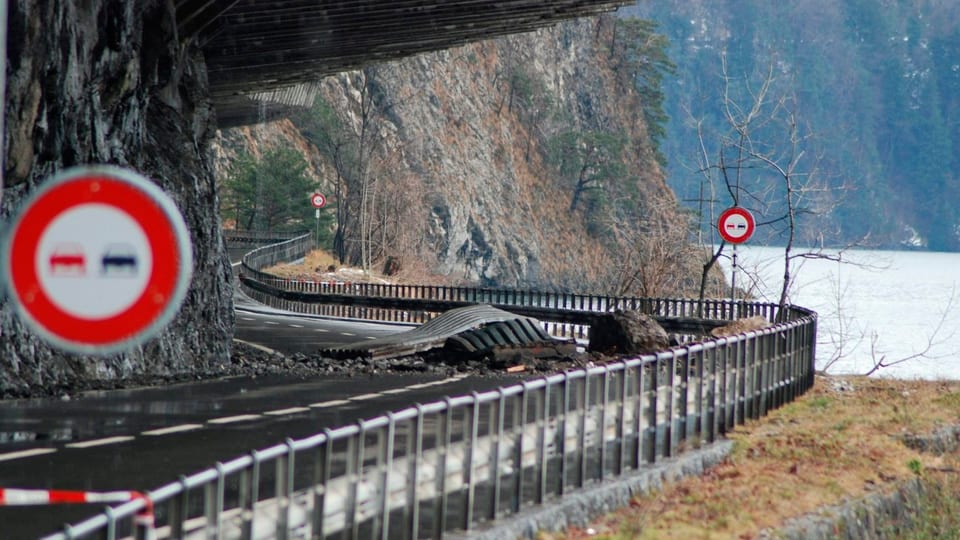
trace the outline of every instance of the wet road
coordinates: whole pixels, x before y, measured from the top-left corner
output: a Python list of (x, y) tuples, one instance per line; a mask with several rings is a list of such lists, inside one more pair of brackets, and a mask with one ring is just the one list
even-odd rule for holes
[[(379, 376), (371, 377), (340, 377), (308, 380), (282, 376), (231, 379), (147, 389), (90, 393), (77, 400), (24, 400), (0, 403), (0, 482), (3, 486), (36, 489), (149, 490), (227, 459), (292, 438), (300, 438), (377, 415), (385, 411), (405, 408), (416, 402), (427, 403), (451, 395), (499, 386), (510, 381), (485, 378), (410, 376)], [(0, 538), (34, 538), (59, 528), (63, 523), (84, 519), (101, 507), (96, 505), (44, 507), (0, 507)]]
[[(436, 375), (347, 376), (304, 379), (289, 376), (243, 377), (142, 389), (87, 393), (69, 400), (47, 399), (0, 401), (0, 487), (33, 489), (130, 490), (146, 491), (253, 450), (272, 446), (290, 438), (300, 438), (394, 410), (476, 390), (492, 389), (517, 379), (464, 377), (440, 378)], [(287, 353), (302, 352), (378, 337), (407, 329), (403, 326), (298, 316), (259, 305), (240, 295), (237, 299), (237, 339)], [(102, 504), (40, 507), (0, 507), (0, 539), (35, 538), (100, 511)]]

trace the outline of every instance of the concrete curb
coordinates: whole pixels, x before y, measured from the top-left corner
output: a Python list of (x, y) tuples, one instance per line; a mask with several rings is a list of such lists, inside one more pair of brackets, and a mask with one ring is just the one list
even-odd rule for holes
[(474, 530), (462, 533), (446, 534), (446, 538), (458, 539), (499, 540), (507, 538), (518, 538), (533, 539), (539, 531), (558, 531), (573, 526), (585, 526), (593, 519), (603, 514), (628, 505), (634, 496), (661, 488), (664, 483), (695, 475), (701, 475), (709, 468), (719, 463), (729, 455), (733, 447), (733, 441), (722, 440), (694, 451), (689, 451), (680, 456), (660, 461), (626, 477), (565, 495), (547, 506), (522, 511), (518, 514), (499, 519), (488, 527), (481, 526)]

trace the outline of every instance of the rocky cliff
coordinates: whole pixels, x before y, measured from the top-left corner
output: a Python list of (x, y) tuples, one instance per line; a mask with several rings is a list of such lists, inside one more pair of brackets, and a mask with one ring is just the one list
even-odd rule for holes
[[(644, 279), (646, 290), (631, 289), (650, 255), (650, 246), (641, 247), (636, 236), (655, 229), (676, 254), (683, 253), (683, 221), (676, 212), (676, 201), (664, 181), (643, 116), (643, 106), (632, 80), (622, 73), (613, 16), (572, 21), (552, 28), (418, 56), (322, 80), (316, 110), (284, 121), (222, 132), (223, 153), (258, 152), (258, 145), (291, 144), (305, 152), (327, 197), (342, 208), (346, 239), (343, 253), (350, 262), (378, 267), (386, 258), (396, 261), (411, 281), (434, 279), (498, 286), (573, 289), (581, 291), (677, 293), (682, 287), (675, 268), (664, 268), (657, 277)], [(581, 162), (579, 175), (563, 171), (561, 141), (572, 139), (578, 144), (565, 151), (574, 152), (618, 140), (620, 167), (575, 196), (577, 180), (610, 164)], [(590, 200), (578, 205), (574, 198), (581, 195)], [(670, 283), (652, 287), (657, 279)], [(325, 110), (332, 118), (318, 119)]]
[(60, 169), (84, 163), (109, 163), (129, 167), (153, 179), (176, 200), (193, 238), (194, 277), (179, 314), (160, 336), (132, 351), (103, 359), (57, 352), (36, 338), (14, 315), (7, 299), (0, 300), (0, 396), (16, 396), (86, 380), (109, 380), (145, 374), (185, 374), (216, 371), (229, 358), (233, 324), (229, 272), (220, 231), (214, 149), (223, 163), (245, 147), (254, 153), (264, 140), (299, 148), (343, 214), (339, 249), (345, 259), (372, 267), (391, 259), (410, 279), (648, 294), (673, 294), (683, 284), (675, 268), (684, 262), (682, 220), (657, 164), (631, 76), (617, 62), (617, 39), (612, 18), (591, 19), (529, 34), (416, 57), (320, 81), (319, 108), (286, 121), (223, 133), (222, 143), (213, 148), (215, 111), (210, 108), (202, 55), (176, 39), (170, 2), (103, 0), (83, 2), (15, 0), (9, 4), (5, 169), (0, 216), (6, 220), (45, 179)]
[(212, 113), (205, 99), (205, 74), (201, 57), (178, 45), (171, 24), (170, 3), (155, 1), (93, 0), (89, 2), (18, 0), (9, 3), (5, 188), (2, 194), (2, 215), (4, 219), (46, 178), (59, 169), (86, 163), (113, 163), (134, 169), (153, 179), (177, 201), (193, 237), (194, 278), (180, 313), (160, 337), (130, 352), (107, 358), (89, 358), (61, 353), (48, 347), (22, 326), (5, 300), (0, 306), (0, 396), (21, 394), (34, 387), (53, 387), (80, 379), (114, 379), (144, 372), (165, 373), (205, 370), (227, 358), (232, 334), (232, 307), (227, 266), (216, 212), (217, 192), (207, 152), (212, 133)]

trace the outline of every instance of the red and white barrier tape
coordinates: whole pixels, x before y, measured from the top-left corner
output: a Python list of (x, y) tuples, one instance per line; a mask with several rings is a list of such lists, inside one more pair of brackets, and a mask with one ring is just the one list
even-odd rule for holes
[(139, 526), (152, 529), (154, 525), (153, 502), (138, 491), (119, 491), (97, 492), (73, 490), (44, 490), (32, 489), (0, 488), (0, 506), (14, 506), (64, 504), (78, 504), (91, 503), (110, 504), (123, 503), (142, 498), (146, 503), (145, 508), (139, 511), (135, 517), (134, 522)]

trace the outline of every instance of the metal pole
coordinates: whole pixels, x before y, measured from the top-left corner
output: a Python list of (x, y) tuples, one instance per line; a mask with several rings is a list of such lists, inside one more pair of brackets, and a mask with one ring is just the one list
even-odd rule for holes
[(731, 300), (736, 301), (736, 286), (737, 264), (737, 244), (733, 244), (732, 251), (732, 267), (731, 290)]

